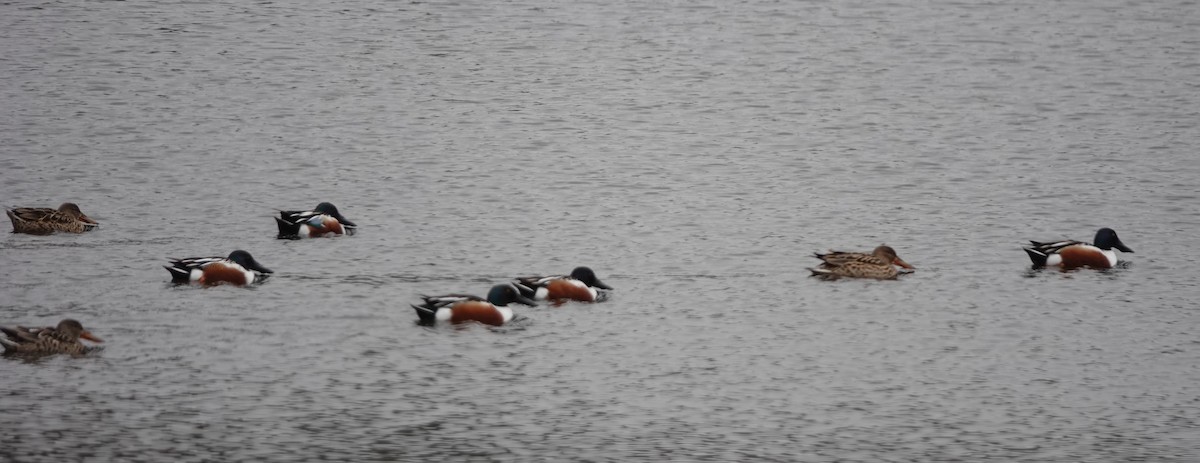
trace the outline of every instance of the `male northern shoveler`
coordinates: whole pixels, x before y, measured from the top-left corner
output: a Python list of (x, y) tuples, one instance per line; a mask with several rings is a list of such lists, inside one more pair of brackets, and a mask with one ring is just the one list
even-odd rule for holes
[(521, 277), (516, 279), (514, 283), (524, 296), (539, 300), (547, 300), (557, 302), (569, 300), (588, 302), (594, 302), (603, 300), (606, 293), (600, 290), (613, 290), (610, 286), (601, 282), (590, 268), (582, 266), (574, 269), (570, 275)]
[(50, 234), (54, 232), (80, 233), (93, 230), (98, 227), (98, 223), (85, 215), (75, 203), (66, 202), (62, 204), (57, 210), (49, 208), (34, 208), (20, 207), (5, 211), (12, 222), (14, 233), (23, 233), (41, 235)]
[(353, 235), (356, 230), (356, 225), (341, 215), (335, 206), (328, 202), (322, 202), (311, 211), (280, 211), (280, 217), (275, 218), (279, 231), (278, 239), (296, 239), (314, 237), (344, 235)]
[(915, 269), (911, 265), (899, 258), (893, 248), (884, 245), (878, 247), (871, 253), (836, 252), (832, 251), (826, 254), (813, 254), (823, 262), (816, 268), (809, 268), (813, 275), (827, 279), (836, 279), (842, 277), (869, 278), (884, 280), (896, 278), (899, 274), (894, 265), (909, 269)]
[(172, 276), (172, 282), (178, 284), (195, 283), (205, 285), (214, 285), (222, 283), (227, 283), (239, 286), (260, 282), (268, 277), (273, 272), (260, 264), (245, 250), (236, 250), (227, 257), (208, 257), (200, 258), (168, 259), (172, 266), (164, 266)]
[(5, 337), (0, 337), (0, 342), (3, 346), (6, 353), (29, 354), (49, 354), (62, 353), (76, 355), (84, 354), (96, 348), (84, 345), (79, 339), (86, 339), (100, 344), (104, 341), (83, 328), (80, 322), (72, 319), (64, 319), (56, 327), (30, 328), (20, 326), (14, 327), (0, 327)]
[(422, 296), (424, 303), (420, 305), (412, 304), (418, 315), (422, 325), (433, 325), (440, 321), (456, 324), (472, 321), (494, 326), (501, 326), (514, 318), (513, 310), (506, 305), (513, 303), (518, 303), (531, 306), (536, 305), (536, 302), (521, 295), (517, 288), (511, 284), (501, 284), (493, 287), (489, 292), (486, 300), (475, 296), (465, 295)]
[(1040, 268), (1050, 266), (1058, 266), (1064, 269), (1087, 267), (1105, 269), (1114, 267), (1118, 260), (1114, 248), (1129, 253), (1135, 252), (1122, 243), (1115, 231), (1109, 228), (1101, 228), (1095, 235), (1094, 244), (1071, 240), (1065, 240), (1054, 242), (1045, 242), (1031, 241), (1032, 246), (1023, 248), (1032, 261), (1035, 268)]

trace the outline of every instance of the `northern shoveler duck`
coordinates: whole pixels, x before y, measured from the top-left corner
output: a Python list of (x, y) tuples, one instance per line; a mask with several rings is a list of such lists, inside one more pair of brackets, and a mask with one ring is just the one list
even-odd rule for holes
[(512, 320), (514, 316), (512, 309), (507, 306), (513, 302), (531, 306), (536, 305), (536, 302), (522, 295), (513, 284), (501, 284), (493, 287), (489, 292), (486, 300), (475, 296), (462, 295), (422, 296), (423, 305), (411, 304), (418, 314), (421, 325), (433, 325), (440, 321), (456, 324), (472, 321), (494, 326), (500, 326)]
[(911, 265), (899, 258), (893, 248), (885, 245), (878, 247), (871, 253), (836, 252), (832, 251), (825, 254), (818, 253), (813, 256), (823, 261), (817, 268), (809, 268), (813, 275), (828, 279), (836, 279), (842, 277), (869, 278), (884, 280), (896, 278), (899, 274), (894, 265), (909, 269), (915, 269)]
[(1050, 266), (1058, 266), (1064, 269), (1087, 267), (1105, 269), (1114, 267), (1118, 261), (1114, 248), (1129, 253), (1135, 252), (1122, 243), (1115, 231), (1109, 228), (1101, 228), (1095, 235), (1094, 244), (1071, 240), (1065, 240), (1054, 242), (1045, 242), (1031, 241), (1032, 246), (1023, 248), (1032, 261), (1035, 268), (1040, 268)]
[(594, 302), (603, 300), (606, 293), (601, 290), (612, 290), (612, 287), (600, 281), (593, 271), (589, 267), (581, 266), (574, 269), (570, 275), (519, 277), (514, 283), (524, 296), (534, 299), (558, 302), (570, 300), (585, 302)]
[(83, 328), (80, 322), (72, 319), (64, 319), (55, 327), (31, 328), (19, 326), (15, 327), (0, 327), (5, 337), (0, 337), (0, 342), (3, 346), (6, 353), (29, 354), (49, 354), (62, 353), (76, 355), (84, 354), (96, 348), (82, 344), (80, 338), (101, 344), (104, 341)]
[(203, 285), (212, 285), (227, 283), (239, 286), (260, 282), (268, 277), (273, 272), (260, 264), (245, 250), (235, 250), (228, 257), (178, 258), (169, 259), (171, 266), (164, 266), (172, 276), (172, 282), (178, 284), (195, 283)]
[(85, 215), (75, 203), (66, 202), (57, 209), (20, 207), (5, 211), (13, 224), (13, 232), (40, 235), (50, 234), (54, 232), (80, 233), (93, 230), (98, 227), (98, 223)]
[(275, 218), (279, 231), (278, 239), (297, 239), (304, 238), (343, 235), (353, 235), (357, 226), (340, 214), (336, 207), (328, 202), (322, 202), (310, 211), (280, 211), (280, 217)]

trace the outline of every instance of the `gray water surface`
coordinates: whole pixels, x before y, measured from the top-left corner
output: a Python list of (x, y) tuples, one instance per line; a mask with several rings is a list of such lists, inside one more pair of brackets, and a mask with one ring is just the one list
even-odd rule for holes
[[(1200, 459), (1200, 348), (1195, 239), (1200, 220), (1200, 9), (1187, 1), (941, 2), (394, 2), (369, 0), (340, 6), (321, 2), (10, 2), (0, 6), (0, 200), (7, 208), (77, 202), (102, 228), (84, 235), (0, 235), (0, 323), (47, 325), (72, 316), (107, 341), (103, 352), (83, 358), (0, 359), (0, 461), (49, 461), (1122, 461), (1190, 462)], [(518, 275), (566, 272), (588, 264), (616, 290), (610, 302), (516, 309), (524, 321), (504, 327), (422, 328), (409, 306), (421, 294), (475, 292)], [(1107, 225), (1137, 252), (1110, 271), (1032, 271), (1020, 246), (1030, 239), (1089, 239)], [(162, 267), (168, 257), (223, 255), (242, 248), (278, 273), (258, 288), (176, 288)], [(814, 250), (870, 250), (884, 242), (919, 270), (898, 281), (818, 281), (807, 277)], [(357, 236), (305, 241), (277, 241), (271, 214), (331, 201), (361, 227)]]

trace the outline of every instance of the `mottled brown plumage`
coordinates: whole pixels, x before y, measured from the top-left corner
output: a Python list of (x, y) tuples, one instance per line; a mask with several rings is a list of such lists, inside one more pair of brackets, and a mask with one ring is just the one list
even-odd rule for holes
[(40, 235), (50, 234), (55, 232), (80, 233), (92, 230), (97, 227), (98, 223), (83, 214), (75, 203), (64, 203), (57, 209), (20, 207), (5, 211), (13, 224), (13, 232)]
[(95, 348), (84, 345), (79, 339), (85, 339), (99, 343), (104, 341), (83, 328), (80, 322), (72, 319), (64, 319), (56, 327), (32, 328), (19, 326), (15, 327), (0, 327), (0, 331), (5, 335), (0, 340), (6, 353), (37, 354), (51, 354), (62, 353), (74, 355), (82, 355)]
[(886, 246), (878, 246), (872, 253), (836, 252), (832, 251), (826, 254), (813, 254), (823, 262), (816, 268), (810, 268), (814, 276), (830, 279), (844, 277), (882, 279), (894, 279), (900, 274), (894, 266), (895, 264), (907, 269), (914, 269), (911, 265), (899, 258), (893, 248)]

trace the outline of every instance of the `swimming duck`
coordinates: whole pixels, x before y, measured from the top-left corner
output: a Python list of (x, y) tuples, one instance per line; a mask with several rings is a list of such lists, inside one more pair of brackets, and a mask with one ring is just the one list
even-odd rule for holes
[(1103, 269), (1111, 268), (1117, 264), (1118, 260), (1114, 248), (1127, 253), (1135, 252), (1122, 243), (1115, 231), (1110, 228), (1101, 228), (1095, 235), (1094, 244), (1071, 240), (1065, 240), (1054, 242), (1045, 242), (1031, 241), (1031, 246), (1023, 248), (1030, 258), (1035, 268), (1058, 266), (1063, 269), (1070, 269), (1082, 267), (1089, 267)]
[(347, 235), (353, 235), (357, 226), (340, 214), (336, 207), (328, 202), (322, 202), (311, 211), (280, 211), (280, 217), (275, 218), (279, 230), (278, 239), (298, 239), (312, 237)]
[(537, 302), (522, 295), (513, 284), (500, 284), (491, 288), (486, 300), (475, 296), (456, 294), (437, 296), (422, 296), (423, 305), (411, 304), (418, 314), (421, 325), (433, 325), (440, 321), (456, 324), (472, 321), (494, 326), (500, 326), (512, 320), (514, 315), (508, 304), (517, 303), (532, 306)]
[(180, 259), (176, 258), (169, 259), (171, 266), (164, 266), (171, 275), (173, 283), (180, 284), (195, 283), (203, 285), (213, 285), (224, 283), (240, 286), (261, 282), (274, 272), (260, 264), (245, 250), (235, 250), (227, 257), (197, 257)]
[(75, 355), (84, 354), (96, 348), (82, 344), (81, 339), (86, 339), (93, 342), (100, 343), (104, 341), (83, 328), (80, 322), (72, 319), (64, 319), (55, 327), (33, 328), (19, 326), (15, 327), (0, 327), (5, 337), (0, 337), (0, 342), (3, 346), (6, 353), (35, 354), (50, 354), (61, 353)]
[(816, 268), (809, 268), (813, 275), (827, 279), (836, 279), (840, 277), (868, 278), (884, 280), (896, 278), (899, 274), (894, 265), (909, 269), (915, 268), (898, 257), (894, 249), (885, 244), (874, 249), (873, 253), (836, 252), (832, 251), (825, 254), (813, 254), (823, 262)]
[(606, 294), (603, 290), (612, 290), (612, 287), (600, 281), (592, 269), (584, 266), (574, 268), (570, 275), (538, 276), (522, 277), (515, 279), (514, 283), (521, 292), (523, 296), (538, 300), (561, 301), (571, 300), (585, 302), (596, 302), (604, 299)]
[(54, 232), (80, 233), (93, 230), (98, 227), (98, 223), (85, 215), (75, 203), (65, 202), (57, 209), (20, 207), (5, 211), (12, 222), (14, 233), (22, 233), (40, 235), (50, 234)]

